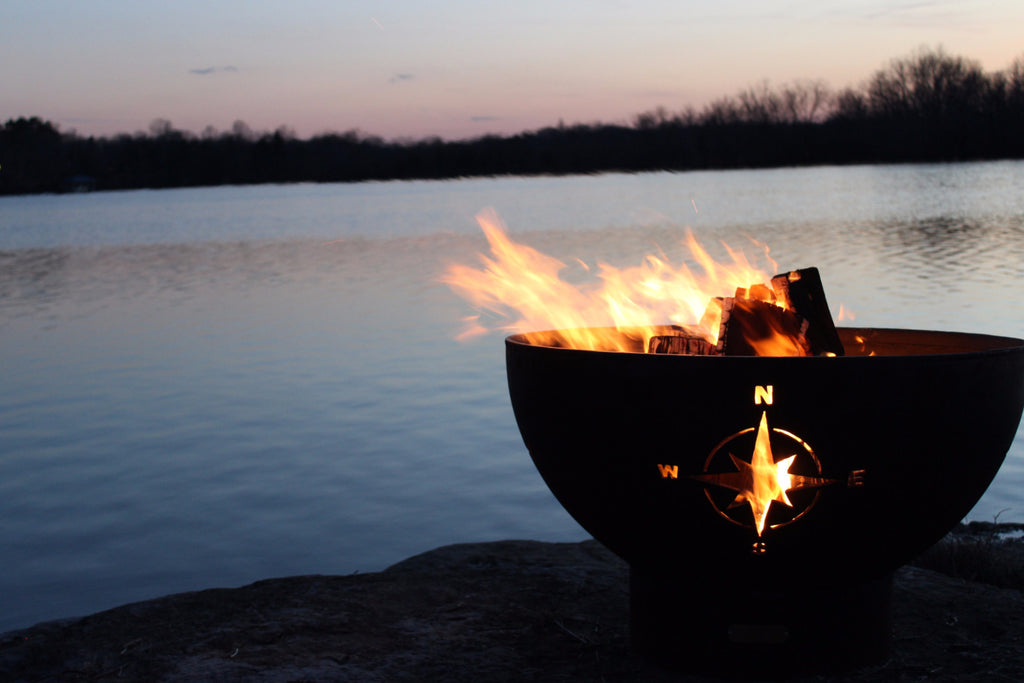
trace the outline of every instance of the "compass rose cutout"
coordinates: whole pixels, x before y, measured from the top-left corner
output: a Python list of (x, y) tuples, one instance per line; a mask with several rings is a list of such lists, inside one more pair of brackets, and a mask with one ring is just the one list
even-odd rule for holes
[[(749, 505), (753, 526), (759, 538), (766, 529), (769, 512), (775, 504), (791, 508), (795, 507), (788, 494), (794, 491), (817, 488), (836, 483), (835, 479), (795, 474), (790, 472), (798, 456), (805, 453), (810, 456), (820, 475), (821, 468), (813, 452), (805, 442), (789, 432), (769, 428), (767, 412), (763, 412), (757, 429), (753, 450), (748, 461), (736, 456), (728, 447), (731, 443), (754, 429), (746, 429), (723, 441), (710, 455), (705, 465), (705, 474), (691, 475), (691, 478), (713, 486), (735, 491), (736, 495), (725, 509), (729, 511)], [(797, 452), (776, 460), (771, 438), (773, 433), (792, 441)], [(725, 447), (735, 471), (708, 473), (718, 454)], [(742, 524), (731, 515), (721, 509), (706, 488), (706, 493), (718, 512), (731, 521)], [(815, 501), (811, 502), (792, 519), (776, 526), (787, 524), (804, 514)]]

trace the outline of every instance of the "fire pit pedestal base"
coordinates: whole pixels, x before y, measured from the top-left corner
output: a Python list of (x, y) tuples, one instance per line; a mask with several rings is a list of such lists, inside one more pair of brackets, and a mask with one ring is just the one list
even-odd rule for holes
[(695, 581), (691, 584), (685, 575), (668, 577), (630, 569), (631, 634), (634, 651), (672, 670), (719, 675), (736, 674), (765, 676), (845, 670), (883, 662), (889, 655), (892, 640), (891, 617), (892, 573), (872, 582), (839, 586), (759, 590), (741, 585)]

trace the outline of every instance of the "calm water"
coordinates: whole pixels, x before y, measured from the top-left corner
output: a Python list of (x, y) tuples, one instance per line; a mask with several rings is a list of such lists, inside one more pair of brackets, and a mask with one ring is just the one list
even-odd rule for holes
[[(517, 238), (564, 259), (634, 265), (657, 244), (678, 261), (686, 226), (714, 248), (719, 238), (741, 247), (749, 235), (768, 243), (782, 269), (818, 265), (832, 302), (857, 312), (856, 325), (947, 329), (1024, 336), (1024, 163), (1000, 163), (386, 183), (245, 187), (0, 198), (0, 631), (179, 591), (242, 584), (271, 576), (372, 571), (440, 544), (518, 537), (575, 541), (585, 535), (546, 491), (520, 441), (506, 393), (502, 334), (458, 344), (459, 319), (472, 312), (436, 280), (448, 262), (472, 262), (485, 245), (473, 216), (494, 206)], [(995, 484), (969, 517), (1024, 522), (1024, 437), (1020, 433)]]

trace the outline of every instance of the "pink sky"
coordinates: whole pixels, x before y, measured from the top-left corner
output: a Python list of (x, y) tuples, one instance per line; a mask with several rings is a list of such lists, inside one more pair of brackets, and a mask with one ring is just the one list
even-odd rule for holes
[(713, 5), (676, 0), (608, 0), (499, 3), (439, 0), (433, 3), (301, 0), (269, 6), (238, 0), (211, 3), (182, 0), (173, 4), (107, 0), (88, 3), (8, 0), (0, 5), (0, 119), (36, 115), (89, 136), (146, 130), (153, 118), (169, 119), (176, 128), (199, 132), (208, 125), (223, 131), (239, 118), (260, 132), (286, 125), (303, 137), (320, 132), (356, 129), (387, 138), (472, 137), (488, 133), (506, 134), (566, 122), (630, 122), (636, 114), (662, 105), (670, 110), (694, 107), (764, 81), (779, 85), (798, 79), (822, 79), (835, 88), (858, 84), (893, 58), (903, 57), (922, 47), (941, 47), (951, 54), (977, 60), (987, 71), (1003, 69), (1024, 52), (1024, 4), (1020, 0), (888, 2), (877, 0), (766, 3), (749, 0), (721, 0)]

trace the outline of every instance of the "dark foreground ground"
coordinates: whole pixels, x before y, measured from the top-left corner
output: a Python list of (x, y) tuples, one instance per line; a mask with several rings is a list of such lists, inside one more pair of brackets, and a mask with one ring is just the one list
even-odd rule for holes
[[(344, 576), (308, 576), (266, 580), (244, 587), (179, 594), (0, 635), (0, 681), (90, 681), (105, 680), (184, 681), (694, 681), (703, 679), (665, 672), (632, 656), (629, 645), (627, 567), (594, 541), (572, 544), (507, 541), (444, 547), (409, 559), (379, 573)], [(842, 675), (803, 679), (821, 681), (1018, 681), (1024, 677), (1024, 595), (1019, 588), (1024, 570), (1024, 540), (1000, 540), (989, 528), (961, 529), (919, 562), (946, 571), (905, 567), (897, 573), (893, 603), (895, 634), (894, 652), (888, 662)]]

